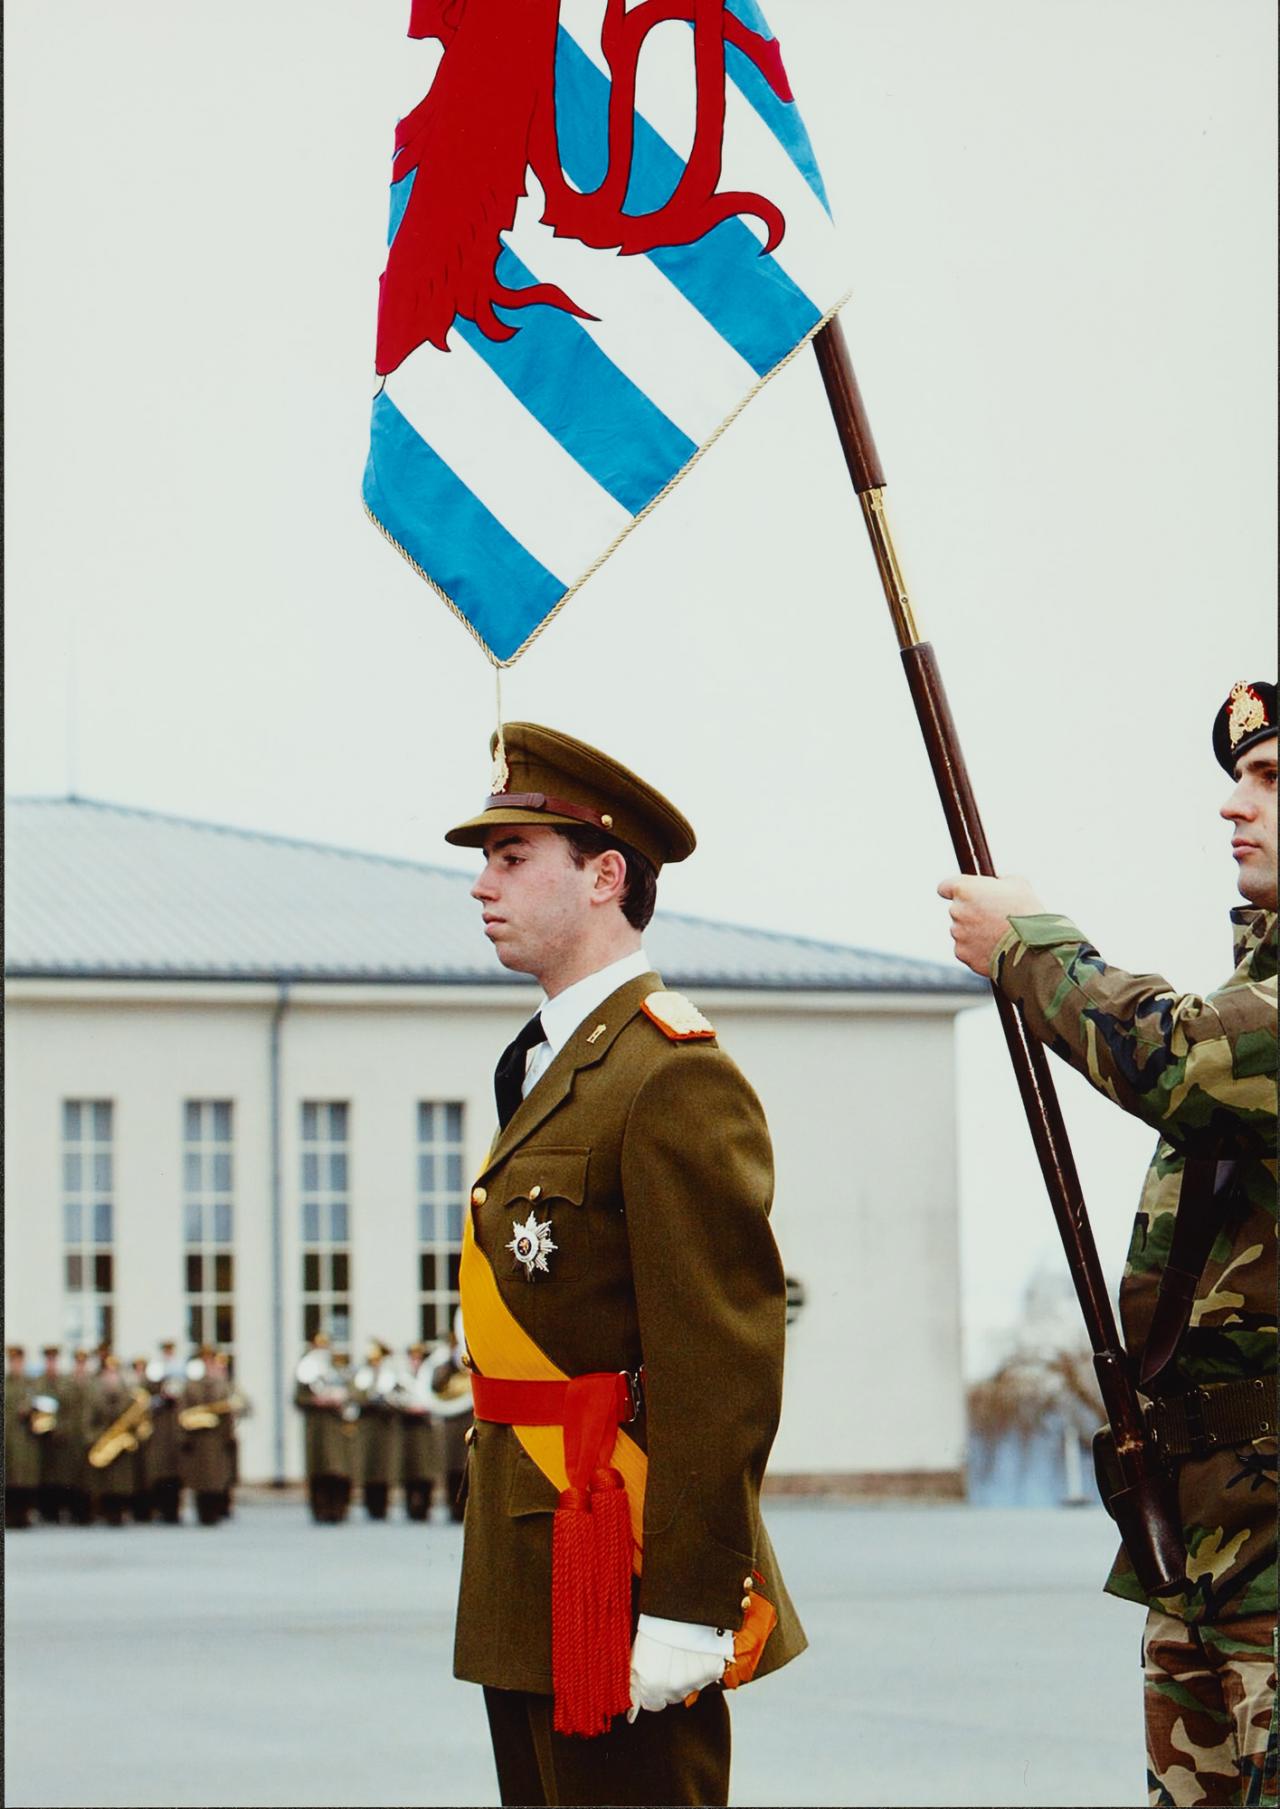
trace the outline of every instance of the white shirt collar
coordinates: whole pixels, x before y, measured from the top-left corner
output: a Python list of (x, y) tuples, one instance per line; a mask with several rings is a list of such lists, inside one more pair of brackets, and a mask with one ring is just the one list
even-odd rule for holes
[(572, 984), (552, 999), (544, 1001), (540, 1013), (548, 1047), (543, 1066), (557, 1055), (584, 1020), (602, 1004), (604, 1000), (626, 983), (653, 970), (642, 948)]

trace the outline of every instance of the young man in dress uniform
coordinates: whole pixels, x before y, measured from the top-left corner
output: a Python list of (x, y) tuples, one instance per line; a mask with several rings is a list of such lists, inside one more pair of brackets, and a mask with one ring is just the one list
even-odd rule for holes
[(484, 851), (485, 865), (473, 891), (500, 962), (541, 982), (544, 1006), (501, 1058), (495, 1080), (500, 1128), (472, 1191), (462, 1259), (462, 1310), (475, 1398), (455, 1660), (456, 1674), (483, 1685), (504, 1804), (724, 1804), (728, 1798), (729, 1726), (724, 1688), (787, 1663), (805, 1644), (759, 1515), (759, 1488), (780, 1412), (785, 1316), (785, 1280), (768, 1221), (773, 1182), (769, 1135), (757, 1097), (689, 1001), (665, 990), (641, 947), (660, 867), (693, 852), (693, 830), (655, 789), (597, 750), (548, 728), (516, 722), (494, 739), (495, 769), (485, 807), (445, 839)]
[(1276, 1804), (1276, 1224), (1277, 726), (1274, 684), (1239, 682), (1214, 718), (1212, 747), (1235, 786), (1224, 805), (1244, 906), (1232, 910), (1236, 967), (1224, 986), (1205, 997), (1177, 993), (1159, 975), (1131, 975), (1106, 964), (1074, 923), (1046, 911), (1024, 880), (953, 876), (939, 888), (950, 899), (957, 956), (1022, 1007), (1028, 1028), (1109, 1097), (1160, 1134), (1133, 1230), (1120, 1299), (1125, 1335), (1156, 1442), (1174, 1479), (1186, 1552), (1186, 1574), (1175, 1592), (1157, 1599), (1144, 1594), (1122, 1549), (1106, 1586), (1111, 1593), (1146, 1604), (1144, 1693), (1151, 1804)]

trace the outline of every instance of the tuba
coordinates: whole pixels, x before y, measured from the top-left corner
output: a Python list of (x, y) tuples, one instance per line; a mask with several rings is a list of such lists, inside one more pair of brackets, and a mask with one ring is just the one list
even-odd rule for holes
[(152, 1428), (149, 1415), (150, 1399), (148, 1392), (140, 1388), (132, 1389), (130, 1403), (93, 1443), (88, 1451), (88, 1464), (95, 1469), (105, 1469), (125, 1453), (136, 1451), (140, 1443), (150, 1436)]
[(422, 1368), (427, 1377), (431, 1395), (433, 1412), (442, 1417), (452, 1418), (472, 1410), (472, 1391), (469, 1377), (454, 1349), (446, 1343), (437, 1346), (424, 1361)]

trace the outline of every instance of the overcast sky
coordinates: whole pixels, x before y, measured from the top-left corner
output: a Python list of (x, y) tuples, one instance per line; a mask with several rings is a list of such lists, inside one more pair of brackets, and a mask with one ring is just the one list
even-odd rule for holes
[[(1203, 991), (1228, 972), (1234, 879), (1208, 728), (1234, 679), (1275, 675), (1275, 11), (1269, 0), (778, 0), (766, 6), (827, 180), (855, 294), (842, 316), (888, 475), (893, 522), (923, 631), (935, 642), (998, 864), (1027, 874), (1117, 962)], [(409, 0), (9, 0), (7, 21), (7, 790), (78, 794), (458, 866), (440, 831), (483, 795), (494, 673), (468, 635), (368, 524), (360, 503), (393, 121), (421, 97), (435, 55), (404, 37)], [(951, 949), (935, 884), (952, 863), (881, 594), (811, 356), (784, 371), (503, 680), (505, 714), (547, 721), (604, 746), (667, 790), (699, 829), (698, 856), (663, 876), (662, 903), (678, 910), (943, 960)], [(992, 1011), (984, 1007), (961, 1025), (961, 1182), (968, 1367), (995, 1356), (1031, 1273), (1062, 1264)], [(1061, 1090), (1106, 1265), (1117, 1276), (1151, 1136), (1064, 1075)], [(833, 1176), (856, 1162), (857, 1100), (833, 1135)]]

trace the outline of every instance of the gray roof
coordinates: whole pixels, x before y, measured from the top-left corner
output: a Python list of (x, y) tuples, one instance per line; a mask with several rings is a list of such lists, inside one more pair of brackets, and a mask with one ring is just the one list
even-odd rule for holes
[[(253, 981), (278, 980), (501, 985), (512, 981), (480, 936), (470, 876), (464, 872), (83, 799), (14, 799), (7, 801), (6, 972), (10, 977), (93, 977)], [(981, 992), (982, 985), (955, 967), (661, 912), (646, 933), (646, 946), (668, 983), (685, 987), (951, 993)]]

